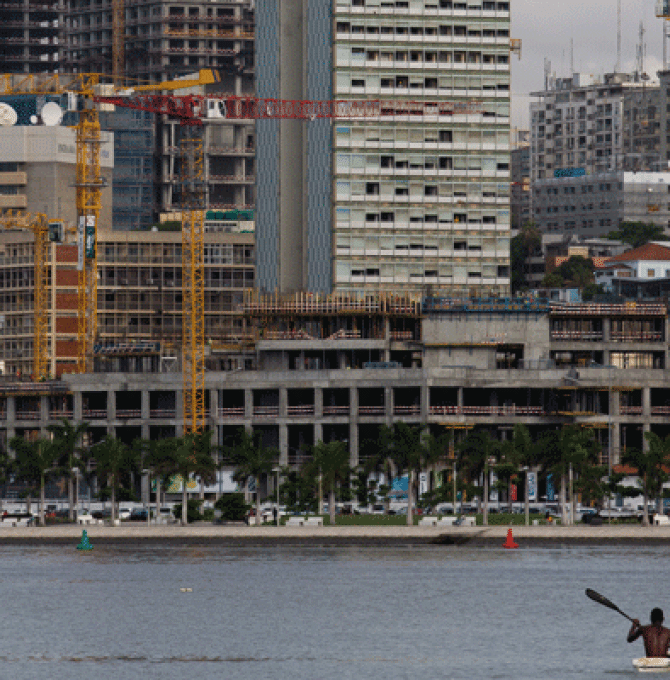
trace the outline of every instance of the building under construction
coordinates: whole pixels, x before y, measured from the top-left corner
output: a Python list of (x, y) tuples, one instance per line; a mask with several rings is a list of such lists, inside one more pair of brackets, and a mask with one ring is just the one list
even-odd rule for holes
[[(281, 465), (297, 466), (309, 460), (314, 442), (337, 440), (347, 443), (354, 466), (364, 461), (381, 426), (399, 422), (424, 425), (436, 434), (451, 433), (456, 441), (473, 428), (486, 429), (502, 440), (510, 436), (516, 423), (525, 423), (534, 437), (569, 423), (594, 430), (604, 464), (618, 462), (625, 449), (645, 447), (644, 432), (653, 431), (665, 438), (669, 434), (670, 392), (668, 387), (670, 320), (665, 303), (593, 304), (557, 304), (536, 300), (426, 298), (422, 301), (393, 297), (260, 297), (249, 293), (245, 302), (246, 321), (256, 337), (248, 363), (207, 371), (204, 394), (206, 428), (215, 430), (217, 443), (224, 443), (242, 427), (260, 432), (266, 444), (279, 448)], [(91, 444), (110, 433), (130, 443), (135, 437), (155, 438), (179, 435), (183, 430), (181, 377), (153, 362), (145, 362), (143, 372), (110, 372), (64, 375), (61, 380), (38, 384), (13, 379), (0, 384), (0, 442), (16, 434), (37, 435), (61, 417), (90, 423)]]

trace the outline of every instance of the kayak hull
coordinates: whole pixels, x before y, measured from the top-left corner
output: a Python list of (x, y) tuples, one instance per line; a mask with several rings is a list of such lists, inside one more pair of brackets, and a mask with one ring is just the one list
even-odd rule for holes
[(633, 660), (633, 665), (638, 671), (643, 672), (659, 673), (664, 672), (670, 672), (670, 658), (664, 657), (656, 658), (658, 657), (643, 657)]

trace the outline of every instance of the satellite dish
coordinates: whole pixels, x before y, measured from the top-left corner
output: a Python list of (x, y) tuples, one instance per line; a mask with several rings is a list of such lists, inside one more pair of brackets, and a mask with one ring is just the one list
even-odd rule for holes
[(30, 118), (30, 122), (32, 125), (36, 125), (38, 122), (38, 117), (35, 115), (31, 115)]
[(12, 126), (16, 124), (18, 117), (16, 111), (9, 105), (5, 103), (0, 103), (0, 126)]
[(61, 123), (63, 116), (63, 112), (60, 106), (54, 102), (48, 102), (43, 107), (41, 111), (41, 117), (45, 126), (56, 126)]

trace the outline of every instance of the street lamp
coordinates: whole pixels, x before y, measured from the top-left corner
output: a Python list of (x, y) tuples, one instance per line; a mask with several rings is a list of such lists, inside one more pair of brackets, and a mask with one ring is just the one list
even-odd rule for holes
[(73, 467), (72, 472), (75, 478), (75, 496), (74, 494), (75, 502), (75, 514), (78, 515), (79, 497), (79, 467)]
[(529, 466), (523, 466), (523, 470), (525, 473), (525, 525), (529, 526), (530, 521), (529, 514), (529, 483), (528, 485), (529, 477)]
[(271, 470), (276, 473), (276, 509), (277, 513), (276, 518), (276, 526), (279, 527), (280, 525), (279, 501), (279, 475), (282, 469), (278, 467)]
[[(147, 526), (150, 526), (150, 504), (151, 482), (151, 470), (147, 468), (147, 469), (142, 470), (143, 474), (147, 475), (147, 505), (146, 503), (147, 511)], [(158, 506), (156, 511), (158, 516)]]

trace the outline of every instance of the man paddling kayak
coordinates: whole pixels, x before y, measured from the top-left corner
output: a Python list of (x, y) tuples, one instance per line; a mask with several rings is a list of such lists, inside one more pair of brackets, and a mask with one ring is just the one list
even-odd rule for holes
[(670, 643), (670, 630), (662, 625), (664, 618), (663, 611), (659, 608), (654, 608), (651, 613), (651, 625), (642, 626), (638, 619), (633, 619), (633, 623), (627, 637), (627, 642), (632, 643), (641, 636), (644, 641), (646, 657), (667, 657)]

